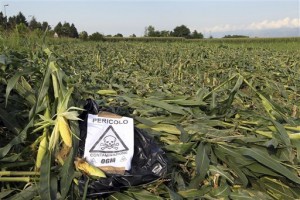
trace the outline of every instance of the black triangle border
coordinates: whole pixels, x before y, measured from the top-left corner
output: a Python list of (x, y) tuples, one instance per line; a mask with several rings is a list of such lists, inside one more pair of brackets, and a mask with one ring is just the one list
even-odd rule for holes
[[(115, 153), (119, 152), (128, 151), (129, 149), (125, 144), (123, 141), (114, 129), (112, 125), (110, 125), (105, 131), (102, 135), (92, 147), (89, 151), (91, 153)], [(100, 142), (110, 129), (112, 130), (121, 143), (125, 149), (116, 151), (108, 151), (94, 150), (95, 148), (98, 144)]]

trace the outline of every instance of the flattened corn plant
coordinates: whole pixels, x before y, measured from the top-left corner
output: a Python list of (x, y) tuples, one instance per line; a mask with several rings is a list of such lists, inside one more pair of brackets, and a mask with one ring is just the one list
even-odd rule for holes
[[(28, 122), (23, 130), (18, 131), (18, 133), (13, 139), (0, 149), (0, 152), (3, 162), (21, 161), (19, 165), (24, 169), (28, 169), (28, 171), (2, 171), (0, 179), (3, 182), (26, 182), (27, 184), (23, 185), (24, 190), (10, 198), (32, 198), (38, 194), (43, 199), (49, 199), (66, 198), (72, 181), (74, 177), (75, 170), (73, 166), (79, 135), (77, 120), (79, 120), (77, 110), (83, 110), (73, 106), (71, 95), (74, 88), (66, 86), (66, 76), (57, 63), (57, 57), (48, 49), (44, 49), (45, 62), (39, 70), (42, 72), (38, 74), (33, 70), (21, 70), (16, 73), (7, 81), (5, 105), (7, 107), (14, 106), (7, 101), (11, 98), (10, 94), (13, 89), (25, 99), (31, 100), (23, 104), (27, 104), (29, 111)], [(15, 117), (8, 113), (2, 113), (2, 119), (6, 118), (5, 125), (13, 126), (19, 123), (9, 120)], [(23, 157), (28, 155), (28, 151), (37, 152), (36, 159), (27, 159)], [(30, 85), (29, 81), (34, 78), (35, 79), (41, 79), (35, 89)], [(21, 144), (27, 144), (26, 148), (20, 151), (16, 154), (14, 147), (23, 145)], [(8, 194), (15, 193), (13, 189), (4, 191)], [(30, 145), (28, 143), (33, 140), (29, 137), (36, 137)], [(30, 164), (33, 160), (35, 164), (33, 168)], [(29, 80), (26, 80), (25, 74), (29, 75)], [(2, 168), (6, 169), (4, 162)], [(10, 153), (14, 156), (7, 156)], [(60, 192), (58, 197), (57, 189)], [(15, 167), (12, 163), (10, 167)]]
[[(300, 51), (295, 49), (289, 51), (280, 47), (282, 43), (274, 41), (273, 45), (260, 41), (257, 45), (254, 40), (244, 43), (228, 42), (222, 39), (221, 43), (216, 42), (190, 43), (186, 42), (166, 43), (91, 43), (67, 42), (53, 43), (50, 50), (27, 53), (11, 52), (0, 59), (6, 75), (0, 76), (4, 86), (0, 90), (7, 95), (0, 100), (1, 126), (0, 133), (6, 137), (1, 143), (0, 156), (2, 173), (0, 177), (9, 179), (14, 182), (2, 182), (0, 197), (25, 197), (29, 199), (40, 197), (44, 199), (63, 198), (79, 198), (76, 180), (81, 174), (75, 170), (74, 162), (78, 146), (77, 106), (81, 108), (86, 98), (94, 98), (103, 109), (135, 118), (135, 126), (148, 131), (165, 151), (169, 162), (169, 170), (167, 176), (149, 184), (130, 188), (101, 197), (107, 199), (292, 199), (300, 197), (300, 167), (300, 140), (299, 99), (300, 73), (299, 69)], [(44, 153), (43, 160), (27, 156)], [(86, 165), (80, 165), (76, 167), (83, 169)], [(277, 50), (268, 47), (278, 46)], [(25, 64), (21, 68), (17, 63)], [(291, 40), (293, 44), (299, 40)], [(83, 160), (78, 159), (77, 165)], [(21, 180), (26, 183), (15, 182)]]

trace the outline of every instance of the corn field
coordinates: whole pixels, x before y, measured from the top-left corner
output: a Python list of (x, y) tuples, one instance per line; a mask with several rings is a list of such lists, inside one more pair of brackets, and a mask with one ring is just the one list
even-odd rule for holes
[[(268, 40), (243, 39), (238, 41), (230, 40), (196, 41), (192, 42), (182, 41), (165, 42), (157, 41), (144, 42), (140, 41), (92, 42), (85, 42), (74, 40), (52, 40), (45, 38), (32, 40), (23, 38), (1, 38), (0, 72), (0, 187), (0, 199), (86, 199), (87, 191), (80, 195), (77, 180), (82, 176), (87, 176), (91, 170), (75, 161), (78, 153), (79, 133), (78, 116), (82, 111), (86, 99), (90, 98), (96, 100), (100, 107), (117, 114), (134, 118), (135, 126), (146, 130), (166, 153), (168, 161), (168, 172), (166, 176), (149, 184), (132, 187), (99, 197), (99, 199), (243, 199), (295, 199), (300, 197), (300, 56), (300, 39)], [(99, 178), (106, 178), (100, 173)]]

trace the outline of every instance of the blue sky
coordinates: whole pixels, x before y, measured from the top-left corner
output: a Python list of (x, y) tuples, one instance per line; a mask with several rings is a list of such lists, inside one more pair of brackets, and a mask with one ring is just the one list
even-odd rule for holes
[(30, 16), (34, 16), (39, 21), (47, 21), (53, 27), (60, 21), (74, 23), (79, 32), (85, 30), (90, 34), (94, 32), (99, 32), (105, 34), (113, 34), (121, 33), (126, 36), (133, 34), (140, 36), (144, 34), (145, 27), (149, 25), (153, 26), (158, 30), (172, 30), (177, 26), (184, 24), (193, 31), (196, 30), (203, 33), (207, 36), (211, 34), (230, 32), (237, 33), (258, 32), (266, 29), (275, 31), (284, 28), (298, 28), (298, 35), (300, 26), (299, 23), (300, 13), (299, 0), (288, 0), (276, 1), (266, 0), (262, 1), (254, 0), (227, 0), (211, 1), (205, 0), (182, 1), (166, 0), (162, 1), (156, 0), (152, 1), (134, 0), (130, 1), (126, 0), (113, 1), (101, 0), (87, 0), (83, 1), (75, 0), (64, 0), (60, 1), (56, 0), (34, 0), (2, 0), (0, 3), (2, 12), (4, 9), (4, 5), (9, 4), (6, 8), (6, 12), (8, 16), (16, 15), (20, 10), (30, 21)]

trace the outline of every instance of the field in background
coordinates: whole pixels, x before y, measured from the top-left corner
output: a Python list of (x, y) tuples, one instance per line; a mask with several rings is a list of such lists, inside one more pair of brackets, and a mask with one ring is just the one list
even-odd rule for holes
[[(132, 188), (108, 196), (109, 199), (187, 199), (204, 198), (245, 199), (249, 198), (266, 199), (294, 199), (300, 196), (299, 164), (300, 160), (300, 90), (300, 38), (252, 39), (217, 39), (170, 41), (163, 41), (153, 38), (140, 41), (140, 38), (120, 39), (113, 38), (114, 42), (84, 42), (79, 40), (44, 38), (33, 35), (26, 38), (18, 36), (1, 38), (0, 135), (0, 166), (3, 171), (33, 171), (37, 147), (31, 148), (42, 132), (31, 133), (34, 128), (32, 124), (28, 127), (29, 121), (28, 116), (30, 111), (35, 124), (39, 121), (38, 114), (43, 114), (43, 105), (34, 116), (30, 110), (40, 95), (42, 82), (51, 61), (66, 74), (61, 74), (63, 84), (68, 88), (74, 87), (71, 104), (82, 108), (87, 98), (94, 98), (103, 108), (134, 118), (137, 127), (147, 130), (166, 152), (170, 167), (167, 176), (151, 184)], [(64, 180), (64, 174), (59, 173), (60, 169), (66, 169), (66, 165), (61, 165), (53, 160), (49, 163), (49, 174), (30, 177), (24, 182), (1, 182), (1, 196), (6, 197), (23, 194), (29, 199), (42, 194), (41, 189), (49, 188), (47, 192), (75, 198), (77, 194), (76, 183), (52, 185), (48, 181), (51, 175), (56, 177), (58, 182)], [(53, 94), (53, 87), (50, 83), (48, 93)], [(7, 97), (7, 87), (14, 88)], [(13, 138), (19, 138), (20, 143), (12, 143)], [(67, 168), (75, 170), (71, 163)], [(5, 97), (9, 102), (5, 108)], [(69, 171), (68, 177), (75, 176)], [(8, 144), (12, 147), (6, 152)], [(41, 184), (35, 181), (40, 180)]]

